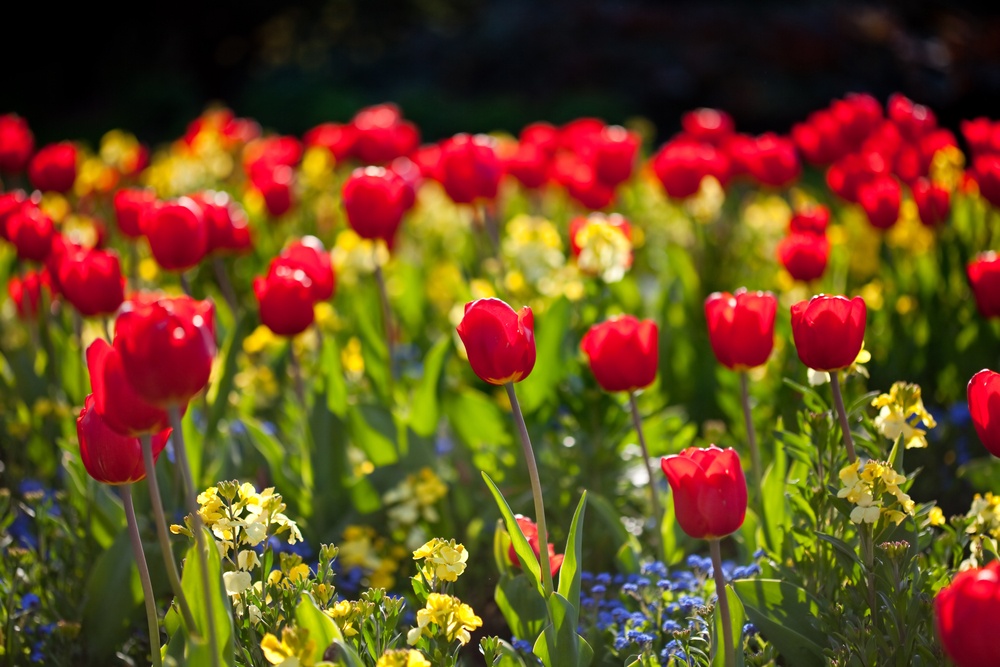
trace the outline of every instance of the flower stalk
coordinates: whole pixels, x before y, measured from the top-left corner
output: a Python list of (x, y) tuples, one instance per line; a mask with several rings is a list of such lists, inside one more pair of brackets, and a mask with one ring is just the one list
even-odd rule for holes
[(655, 524), (653, 532), (653, 545), (658, 557), (665, 559), (661, 542), (660, 528), (663, 516), (654, 479), (654, 472), (650, 461), (650, 457), (641, 422), (641, 418), (634, 392), (629, 392), (629, 399), (630, 411), (639, 442), (649, 482), (650, 501)]
[(718, 609), (722, 622), (723, 632), (719, 642), (723, 647), (726, 667), (735, 667), (735, 649), (733, 642), (732, 624), (727, 593), (725, 576), (722, 569), (720, 538), (709, 539), (710, 551), (716, 588)]
[(131, 493), (131, 484), (122, 484), (120, 490), (126, 515), (128, 532), (142, 587), (148, 626), (152, 667), (161, 667), (159, 622), (151, 580), (140, 537)]
[(854, 463), (857, 458), (852, 436), (850, 430), (850, 425), (844, 404), (838, 375), (838, 371), (831, 371), (830, 374), (832, 392), (834, 401), (843, 435), (844, 444), (847, 450), (849, 462)]

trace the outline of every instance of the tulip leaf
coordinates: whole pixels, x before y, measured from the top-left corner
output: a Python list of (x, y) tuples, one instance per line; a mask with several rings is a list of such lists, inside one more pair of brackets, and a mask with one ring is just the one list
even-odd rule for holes
[(498, 488), (486, 472), (481, 472), (496, 502), (515, 550), (524, 570), (530, 574), (540, 594), (544, 597), (539, 561), (519, 525), (507, 502)]
[[(223, 360), (222, 371), (218, 381), (212, 385), (208, 392), (207, 397), (210, 406), (205, 427), (205, 437), (210, 442), (215, 442), (218, 435), (217, 427), (229, 403), (229, 398), (238, 368), (237, 361), (243, 350), (243, 340), (252, 329), (255, 319), (249, 312), (245, 312), (240, 318), (236, 326), (227, 340), (222, 355)], [(225, 452), (225, 447), (218, 447), (218, 452)]]
[(348, 408), (347, 395), (347, 388), (342, 367), (340, 351), (333, 335), (324, 335), (323, 340), (321, 358), (322, 368), (326, 370), (325, 381), (326, 400), (329, 410), (341, 418), (345, 417)]
[(594, 492), (587, 492), (587, 501), (596, 511), (598, 517), (612, 533), (614, 540), (613, 544), (616, 551), (616, 560), (623, 572), (632, 573), (639, 573), (638, 555), (642, 550), (636, 537), (628, 532), (620, 518), (620, 514), (606, 498)]
[[(195, 623), (201, 637), (186, 636), (187, 664), (212, 664), (209, 657), (209, 662), (198, 662), (205, 656), (210, 656), (207, 635), (209, 612), (214, 622), (218, 652), (219, 664), (229, 667), (235, 667), (234, 631), (232, 613), (229, 597), (223, 585), (221, 557), (213, 535), (207, 529), (203, 529), (207, 547), (205, 552), (207, 556), (209, 591), (207, 595), (202, 585), (201, 561), (198, 556), (197, 544), (193, 544), (186, 553), (181, 579), (181, 585), (190, 606)], [(176, 634), (187, 634), (182, 626)], [(212, 601), (210, 610), (207, 599), (208, 595)], [(170, 644), (175, 644), (173, 637)]]
[(524, 641), (534, 642), (547, 623), (548, 613), (544, 599), (529, 575), (522, 573), (515, 576), (502, 575), (495, 589), (495, 601), (514, 636)]
[(777, 579), (736, 579), (730, 584), (741, 602), (747, 616), (768, 642), (774, 645), (787, 664), (803, 667), (822, 666), (826, 663), (822, 646), (827, 642), (827, 634), (817, 627), (820, 605), (806, 590)]
[(545, 667), (587, 667), (593, 659), (593, 650), (583, 637), (577, 634), (577, 628), (573, 620), (578, 616), (578, 612), (569, 601), (555, 591), (547, 601), (550, 623), (544, 629), (533, 646), (533, 652), (542, 662)]
[(847, 558), (851, 562), (863, 568), (862, 563), (855, 549), (842, 540), (831, 535), (817, 531), (815, 534), (819, 539), (832, 545), (839, 553)]
[(307, 629), (309, 633), (309, 639), (315, 642), (312, 658), (315, 661), (321, 661), (328, 647), (337, 642), (343, 642), (344, 638), (341, 631), (331, 617), (320, 610), (316, 605), (310, 594), (303, 592), (295, 611), (295, 620), (298, 627)]
[(306, 491), (302, 479), (292, 471), (289, 465), (289, 453), (280, 441), (272, 435), (258, 422), (251, 417), (245, 416), (242, 420), (252, 444), (268, 464), (269, 472), (277, 488), (281, 490), (283, 496), (288, 504), (297, 514), (302, 508), (302, 494)]
[(783, 447), (774, 447), (774, 456), (771, 464), (765, 473), (762, 483), (762, 493), (763, 513), (762, 520), (769, 547), (774, 554), (781, 554), (784, 537), (791, 528), (791, 518), (788, 512), (788, 504), (785, 497), (787, 468), (788, 461)]
[(357, 405), (348, 413), (348, 427), (353, 441), (367, 456), (373, 465), (379, 467), (396, 463), (399, 458), (399, 434), (397, 425), (391, 412), (382, 405), (374, 404)]
[(110, 663), (121, 644), (128, 638), (134, 613), (138, 611), (142, 601), (142, 590), (127, 531), (122, 530), (108, 547), (94, 562), (84, 589), (82, 616), (82, 636), (87, 637), (87, 647), (93, 658), (98, 659), (104, 664)]
[(580, 596), (581, 576), (581, 561), (583, 542), (583, 523), (588, 492), (584, 491), (581, 497), (573, 517), (568, 535), (564, 552), (564, 559), (560, 569), (557, 589), (559, 594), (566, 598), (570, 603), (573, 614), (571, 619), (573, 627), (578, 626), (578, 612)]
[(452, 348), (452, 340), (444, 335), (431, 349), (425, 357), (423, 367), (424, 375), (420, 383), (414, 392), (411, 406), (410, 421), (410, 427), (419, 435), (426, 437), (432, 435), (437, 429), (440, 416), (439, 395), (442, 370)]
[(713, 615), (713, 626), (714, 628), (711, 667), (726, 667), (724, 647), (720, 641), (728, 641), (735, 652), (735, 667), (743, 667), (745, 663), (742, 638), (746, 615), (743, 604), (731, 585), (727, 585), (722, 593), (717, 592), (718, 595), (725, 594), (729, 607), (731, 633), (729, 638), (724, 637), (723, 625), (720, 611), (721, 607), (717, 601)]
[(534, 412), (553, 397), (555, 387), (564, 376), (567, 370), (565, 346), (571, 313), (570, 302), (564, 297), (560, 297), (539, 317), (535, 327), (536, 363), (529, 376), (520, 383), (518, 390), (519, 402), (522, 410), (526, 413)]

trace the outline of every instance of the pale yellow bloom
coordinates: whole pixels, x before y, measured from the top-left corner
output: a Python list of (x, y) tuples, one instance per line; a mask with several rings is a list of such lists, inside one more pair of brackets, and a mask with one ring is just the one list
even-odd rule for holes
[(906, 448), (927, 447), (926, 431), (913, 425), (921, 423), (929, 429), (936, 427), (936, 422), (924, 406), (921, 396), (921, 390), (918, 385), (901, 382), (897, 382), (892, 385), (889, 394), (882, 394), (872, 401), (872, 406), (880, 408), (880, 413), (875, 419), (875, 425), (881, 434), (893, 441), (902, 436)]
[[(417, 612), (417, 626), (410, 630), (407, 636), (407, 642), (412, 645), (416, 643), (422, 635), (433, 636), (440, 633), (448, 642), (457, 641), (463, 646), (471, 640), (470, 631), (482, 626), (482, 619), (476, 615), (471, 607), (452, 596), (432, 592), (428, 597), (425, 607)], [(433, 630), (431, 626), (436, 626), (437, 632)]]
[(315, 664), (312, 656), (315, 649), (315, 641), (308, 638), (309, 632), (306, 628), (295, 629), (287, 627), (282, 632), (282, 637), (280, 641), (275, 635), (268, 633), (262, 638), (260, 646), (266, 660), (273, 665), (280, 667), (311, 667)]
[(405, 649), (403, 650), (394, 650), (388, 651), (379, 658), (375, 667), (431, 667), (431, 663), (427, 660), (421, 652), (413, 649)]

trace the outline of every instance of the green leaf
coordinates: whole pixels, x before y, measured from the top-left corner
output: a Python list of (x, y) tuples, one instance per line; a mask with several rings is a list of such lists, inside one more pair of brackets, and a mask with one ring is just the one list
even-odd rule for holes
[(422, 436), (430, 436), (436, 432), (440, 415), (440, 410), (438, 397), (440, 381), (443, 367), (452, 348), (452, 340), (448, 337), (442, 337), (431, 349), (425, 357), (423, 366), (424, 376), (414, 392), (411, 407), (410, 426), (416, 433)]
[(526, 572), (530, 573), (540, 595), (544, 596), (544, 589), (542, 585), (541, 572), (538, 559), (535, 555), (507, 502), (498, 488), (486, 472), (481, 472), (483, 477), (487, 484), (495, 500), (513, 544), (516, 553)]
[(293, 470), (293, 466), (289, 465), (289, 453), (283, 444), (274, 436), (264, 429), (261, 424), (249, 416), (244, 416), (242, 420), (253, 445), (268, 464), (268, 468), (275, 485), (281, 492), (288, 505), (298, 514), (303, 513), (308, 515), (311, 504), (308, 494), (310, 491), (299, 476)]
[(584, 491), (578, 504), (571, 523), (564, 552), (564, 559), (560, 569), (557, 592), (569, 601), (574, 615), (571, 619), (574, 628), (578, 625), (578, 611), (580, 600), (580, 588), (581, 574), (580, 559), (582, 555), (583, 531), (583, 522), (588, 492)]
[(295, 618), (297, 626), (309, 630), (309, 638), (315, 642), (315, 646), (312, 656), (313, 661), (321, 661), (328, 647), (335, 642), (343, 642), (344, 638), (339, 628), (330, 616), (321, 611), (316, 605), (309, 593), (303, 593), (295, 611)]
[(771, 579), (742, 579), (733, 581), (730, 585), (742, 603), (747, 616), (768, 642), (774, 645), (787, 664), (799, 667), (820, 667), (826, 663), (822, 648), (827, 640), (827, 633), (816, 626), (816, 620), (820, 614), (820, 604), (805, 590), (787, 582)]
[(529, 574), (522, 573), (515, 576), (502, 575), (495, 589), (495, 601), (510, 629), (512, 635), (529, 642), (535, 642), (548, 621), (548, 612), (545, 601)]
[(851, 561), (861, 567), (863, 567), (856, 550), (842, 540), (831, 535), (816, 531), (816, 536), (821, 540), (830, 544), (839, 552), (845, 556)]
[[(204, 588), (200, 561), (197, 550), (197, 544), (193, 544), (186, 554), (181, 579), (181, 585), (190, 606), (195, 623), (201, 637), (188, 637), (184, 640), (187, 665), (211, 664), (210, 644), (208, 640), (209, 612), (214, 622), (218, 652), (219, 663), (228, 667), (235, 667), (234, 632), (232, 613), (229, 597), (223, 585), (221, 558), (213, 536), (207, 529), (203, 529), (206, 542), (207, 569), (210, 585), (207, 593)], [(187, 634), (183, 626), (174, 634)], [(207, 658), (209, 662), (201, 662)]]
[(641, 548), (636, 537), (628, 532), (621, 520), (618, 512), (606, 498), (596, 493), (587, 492), (587, 501), (597, 512), (599, 517), (614, 536), (614, 542), (613, 547), (616, 552), (616, 559), (624, 572), (633, 573), (638, 573), (639, 569), (638, 557), (641, 552)]
[(792, 521), (789, 515), (785, 492), (787, 473), (787, 458), (783, 447), (774, 447), (775, 453), (772, 462), (765, 473), (762, 485), (763, 516), (762, 520), (770, 549), (772, 553), (780, 555), (785, 534), (791, 530)]
[(333, 335), (324, 335), (321, 356), (322, 367), (326, 370), (325, 379), (326, 402), (329, 409), (340, 418), (344, 418), (348, 408), (347, 395), (347, 387), (344, 377), (339, 348)]
[(237, 363), (239, 355), (242, 351), (244, 338), (252, 331), (256, 318), (249, 312), (244, 312), (224, 347), (222, 373), (218, 381), (210, 389), (207, 396), (209, 407), (205, 429), (206, 438), (212, 443), (217, 436), (217, 427), (229, 403), (229, 397), (238, 367)]
[(529, 376), (520, 383), (518, 394), (521, 408), (525, 413), (533, 412), (554, 395), (554, 390), (559, 381), (564, 377), (567, 370), (564, 346), (569, 325), (571, 312), (570, 302), (564, 297), (559, 297), (539, 318), (535, 328), (536, 336), (536, 363)]
[(142, 601), (141, 587), (127, 532), (121, 531), (113, 541), (108, 549), (101, 554), (93, 564), (84, 591), (82, 618), (82, 632), (87, 641), (88, 652), (103, 664), (109, 664), (113, 661), (115, 653), (130, 634), (132, 620)]
[(348, 414), (348, 427), (353, 441), (367, 456), (376, 467), (386, 466), (397, 462), (399, 458), (399, 435), (398, 428), (392, 413), (382, 405), (367, 404), (354, 407)]
[(593, 659), (593, 651), (584, 638), (578, 635), (573, 620), (579, 613), (559, 592), (554, 592), (547, 601), (550, 622), (536, 641), (533, 647), (533, 653), (540, 658), (545, 667), (587, 667)]
[[(735, 653), (735, 667), (743, 667), (745, 663), (745, 655), (743, 649), (742, 637), (746, 616), (743, 605), (730, 584), (723, 590), (729, 605), (731, 635), (728, 640)], [(726, 667), (725, 656), (725, 650), (721, 643), (724, 636), (722, 619), (720, 611), (721, 607), (717, 602), (713, 614), (714, 622), (712, 667)]]

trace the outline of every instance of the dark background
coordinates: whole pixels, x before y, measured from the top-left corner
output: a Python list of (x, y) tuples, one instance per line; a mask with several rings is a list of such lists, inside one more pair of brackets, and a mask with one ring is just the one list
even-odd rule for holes
[(102, 133), (117, 126), (153, 145), (173, 139), (211, 102), (218, 101), (274, 131), (297, 134), (324, 120), (345, 121), (363, 105), (392, 100), (433, 140), (460, 131), (517, 130), (528, 122), (543, 119), (558, 123), (587, 113), (618, 124), (642, 116), (655, 124), (661, 142), (679, 128), (680, 113), (698, 106), (718, 106), (732, 113), (740, 130), (786, 130), (809, 112), (850, 91), (869, 91), (883, 102), (896, 90), (932, 107), (946, 126), (976, 115), (1000, 116), (1000, 9), (954, 2), (685, 2), (562, 0), (541, 3), (528, 0), (303, 0), (296, 2), (178, 2), (133, 4), (132, 10), (111, 12), (82, 3), (56, 8), (48, 3), (4, 8), (0, 45), (0, 113), (14, 111), (28, 118), (39, 143), (78, 138), (95, 145)]

